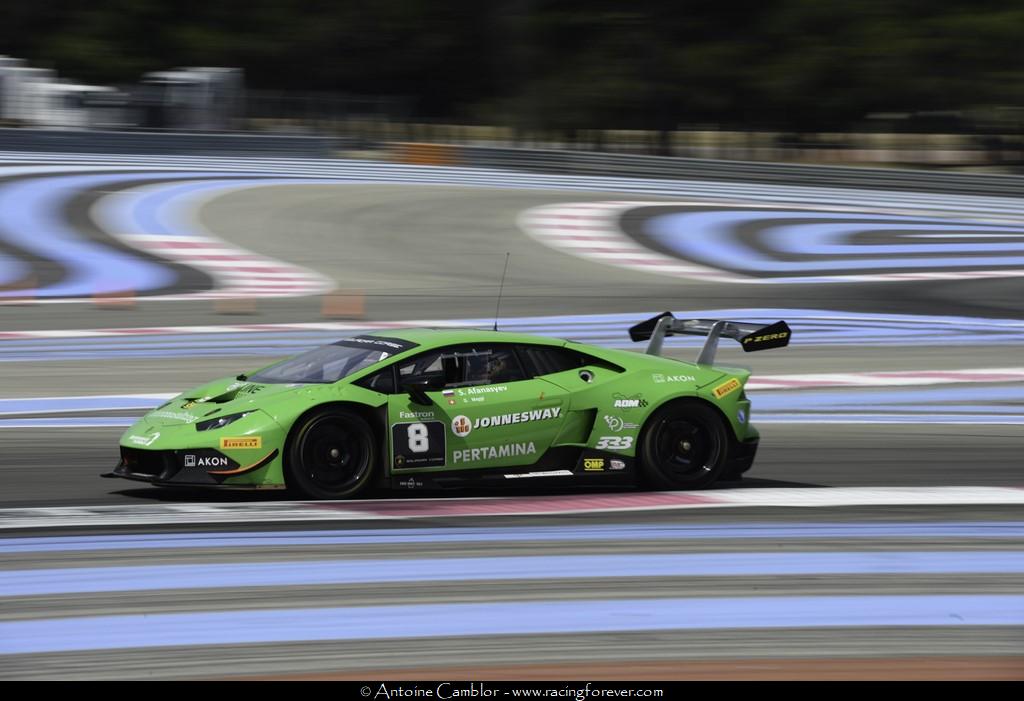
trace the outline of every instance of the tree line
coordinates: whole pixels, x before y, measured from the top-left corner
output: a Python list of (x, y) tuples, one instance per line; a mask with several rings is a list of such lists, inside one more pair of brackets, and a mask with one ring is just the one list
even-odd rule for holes
[(958, 113), (975, 110), (1024, 107), (1024, 4), (1019, 0), (784, 0), (699, 0), (612, 2), (608, 0), (318, 0), (303, 2), (278, 0), (118, 0), (41, 0), (7, 4), (0, 27), (0, 52), (56, 69), (63, 76), (104, 85), (136, 82), (143, 72), (183, 65), (244, 67), (247, 85), (254, 88), (402, 97), (416, 119), (505, 124), (530, 129), (671, 129), (695, 124), (797, 131), (843, 129), (862, 123), (867, 115), (898, 112)]

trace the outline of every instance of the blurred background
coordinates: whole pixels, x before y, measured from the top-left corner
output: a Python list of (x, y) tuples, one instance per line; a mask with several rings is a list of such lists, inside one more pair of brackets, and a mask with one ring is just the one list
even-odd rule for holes
[[(1024, 478), (1024, 4), (1019, 0), (677, 0), (446, 0), (40, 0), (4, 3), (0, 17), (0, 679), (304, 678), (791, 679), (1024, 679)], [(171, 490), (98, 477), (116, 465), (120, 435), (142, 414), (184, 390), (358, 333), (407, 325), (492, 327), (502, 282), (501, 328), (632, 350), (627, 327), (654, 314), (791, 323), (792, 347), (748, 358), (735, 343), (719, 349), (722, 365), (755, 366), (747, 390), (763, 440), (752, 472), (700, 494), (636, 489), (563, 490), (537, 479), (517, 494), (394, 491), (346, 502), (292, 502), (285, 491)], [(692, 361), (701, 339), (671, 337), (665, 355)]]
[(740, 159), (1012, 169), (1021, 167), (1024, 129), (1024, 8), (1013, 0), (866, 0), (849, 3), (779, 0), (723, 3), (502, 0), (496, 2), (401, 0), (369, 2), (159, 2), (50, 0), (7, 7), (0, 36), (0, 116), (7, 126), (264, 131), (337, 136), (341, 148), (375, 148), (392, 141), (423, 141)]

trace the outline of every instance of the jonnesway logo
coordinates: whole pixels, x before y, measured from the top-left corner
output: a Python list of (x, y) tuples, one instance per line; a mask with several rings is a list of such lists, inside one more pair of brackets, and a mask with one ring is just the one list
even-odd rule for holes
[(560, 416), (561, 407), (553, 407), (486, 417), (478, 417), (470, 426), (470, 419), (464, 415), (456, 416), (452, 423), (452, 429), (456, 436), (463, 437), (469, 434), (472, 429), (476, 429), (552, 419)]
[(473, 462), (534, 454), (538, 451), (533, 441), (528, 443), (515, 443), (496, 446), (458, 450), (453, 451), (453, 463), (468, 462)]

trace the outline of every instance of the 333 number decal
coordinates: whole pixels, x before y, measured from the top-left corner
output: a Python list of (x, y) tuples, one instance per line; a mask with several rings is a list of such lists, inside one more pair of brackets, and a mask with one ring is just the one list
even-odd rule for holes
[(631, 436), (603, 436), (598, 439), (595, 449), (614, 450), (627, 450), (632, 447), (634, 438)]

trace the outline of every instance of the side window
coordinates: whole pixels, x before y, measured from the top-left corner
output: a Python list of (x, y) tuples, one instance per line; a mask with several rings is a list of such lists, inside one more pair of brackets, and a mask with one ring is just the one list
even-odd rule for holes
[(429, 381), (433, 383), (444, 384), (444, 368), (442, 360), (443, 351), (438, 350), (428, 352), (397, 365), (399, 383), (406, 382)]
[(547, 346), (520, 346), (524, 358), (532, 370), (534, 376), (541, 376), (578, 368), (588, 364), (588, 358), (574, 351), (559, 347)]
[(503, 383), (526, 379), (526, 375), (512, 346), (495, 344), (482, 344), (451, 347), (426, 353), (398, 365), (399, 382), (429, 382), (431, 387), (442, 388)]
[(394, 368), (390, 366), (357, 381), (356, 384), (370, 390), (386, 394), (392, 394), (396, 393), (396, 388), (394, 378)]

